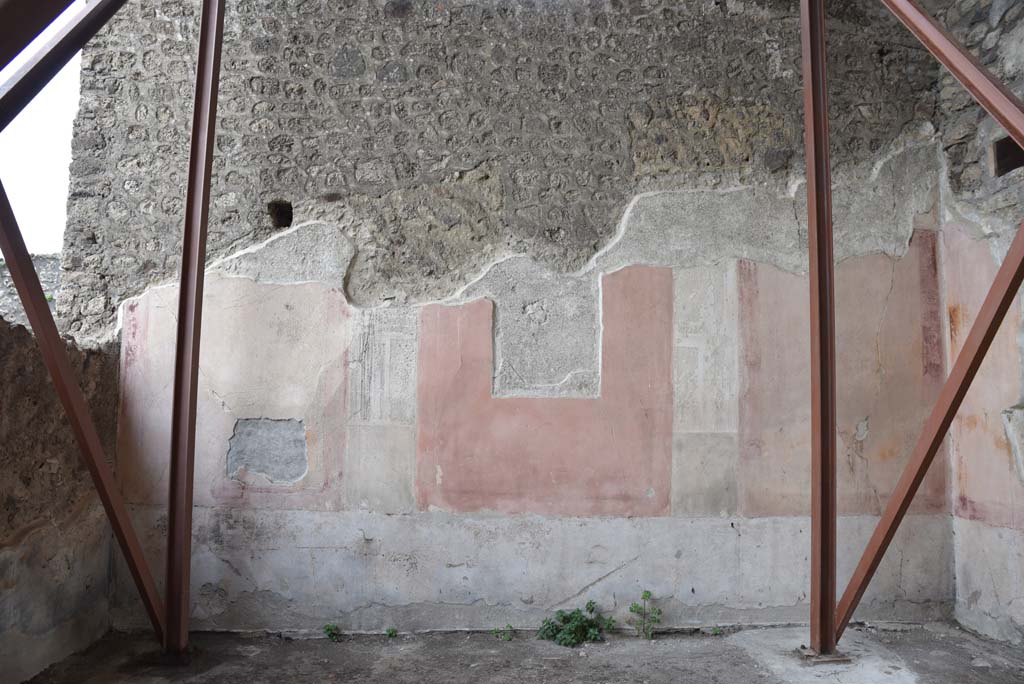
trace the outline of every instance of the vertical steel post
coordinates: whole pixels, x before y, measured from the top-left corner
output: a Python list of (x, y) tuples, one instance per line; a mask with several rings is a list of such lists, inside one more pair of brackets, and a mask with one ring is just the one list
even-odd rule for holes
[(834, 625), (836, 557), (836, 384), (833, 247), (824, 0), (801, 0), (801, 13), (808, 206), (808, 229), (811, 341), (811, 436), (812, 440), (811, 495), (812, 536), (811, 565), (811, 648), (821, 655), (835, 652), (836, 640)]
[(224, 0), (203, 0), (184, 229), (176, 347), (173, 409), (172, 419), (166, 589), (167, 609), (167, 627), (164, 645), (167, 652), (180, 653), (188, 647), (189, 595), (197, 390), (209, 201), (223, 28)]
[(26, 247), (4, 188), (0, 183), (0, 249), (17, 290), (59, 399), (62, 404), (79, 447), (82, 459), (88, 469), (158, 639), (162, 638), (164, 631), (164, 614), (155, 583), (122, 497), (106, 460), (100, 438), (92, 419), (84, 396), (72, 370), (66, 351), (51, 313), (33, 263)]

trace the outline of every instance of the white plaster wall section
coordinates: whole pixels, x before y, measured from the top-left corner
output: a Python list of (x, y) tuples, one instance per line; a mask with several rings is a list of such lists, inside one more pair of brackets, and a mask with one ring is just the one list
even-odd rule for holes
[(345, 454), (342, 484), (347, 502), (361, 509), (392, 513), (405, 513), (414, 511), (413, 485), (415, 474), (416, 423), (416, 385), (418, 338), (418, 310), (414, 307), (390, 307), (358, 310), (349, 360), (348, 441)]
[(728, 261), (720, 265), (676, 270), (674, 277), (674, 372), (676, 386), (683, 390), (676, 397), (675, 430), (679, 432), (715, 432), (736, 433), (739, 428), (738, 394), (739, 390), (738, 344), (739, 332), (739, 310), (736, 261)]
[(1024, 531), (1008, 528), (991, 526), (981, 522), (955, 517), (953, 521), (956, 561), (956, 619), (966, 627), (995, 638), (1018, 644), (1024, 643)]
[(739, 310), (736, 261), (728, 261), (718, 265), (676, 270), (674, 280), (673, 364), (675, 407), (673, 430), (672, 509), (674, 515), (724, 515), (735, 512), (738, 502), (736, 465), (738, 456), (739, 408)]
[[(747, 519), (621, 518), (569, 518), (432, 514), (394, 515), (353, 511), (325, 512), (294, 510), (215, 509), (199, 506), (195, 512), (195, 552), (192, 579), (196, 601), (196, 629), (318, 630), (326, 622), (335, 622), (348, 631), (378, 631), (397, 623), (407, 630), (489, 629), (498, 623), (531, 630), (555, 609), (576, 606), (591, 599), (621, 620), (628, 616), (628, 605), (644, 587), (651, 590), (664, 610), (665, 628), (720, 624), (774, 624), (806, 621), (809, 564), (796, 562), (809, 553), (810, 520), (800, 517)], [(950, 572), (940, 559), (952, 553), (948, 527), (936, 516), (909, 516), (895, 541), (905, 555), (888, 554), (857, 612), (858, 619), (926, 621), (947, 617), (951, 611)], [(845, 582), (876, 523), (877, 517), (840, 517), (840, 580)], [(146, 619), (121, 560), (116, 587), (122, 609), (116, 613), (115, 628), (143, 627)], [(158, 558), (165, 543), (162, 507), (150, 506), (135, 510), (147, 552)]]

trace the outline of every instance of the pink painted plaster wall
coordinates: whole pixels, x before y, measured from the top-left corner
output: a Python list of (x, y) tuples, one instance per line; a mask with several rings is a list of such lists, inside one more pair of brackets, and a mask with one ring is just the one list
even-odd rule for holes
[[(1016, 471), (1012, 452), (1002, 421), (1001, 412), (1019, 402), (1021, 394), (1021, 361), (1017, 337), (1021, 326), (1019, 297), (999, 330), (951, 429), (954, 446), (954, 481), (952, 494), (954, 511), (957, 516), (997, 526), (1024, 530), (1024, 485)], [(944, 232), (944, 257), (947, 307), (951, 354), (958, 354), (999, 267), (988, 241), (971, 239), (959, 226), (951, 225)]]
[[(879, 514), (889, 496), (940, 389), (943, 377), (935, 233), (915, 231), (907, 256), (897, 260), (881, 254), (847, 260), (836, 266), (836, 338), (838, 385), (837, 396), (840, 514)], [(740, 456), (738, 471), (741, 513), (747, 516), (808, 515), (810, 479), (808, 426), (810, 421), (809, 312), (807, 279), (768, 266), (742, 262), (739, 279), (741, 345)], [(915, 512), (938, 512), (946, 509), (944, 454), (927, 478), (914, 505)]]
[(432, 305), (424, 308), (421, 321), (418, 387), (419, 425), (416, 482), (419, 508), (464, 512), (486, 510), (584, 516), (601, 515), (636, 516), (667, 515), (670, 503), (673, 398), (672, 377), (672, 271), (664, 268), (632, 267), (603, 277), (602, 393), (597, 399), (493, 398), (493, 304), (485, 299), (459, 306)]

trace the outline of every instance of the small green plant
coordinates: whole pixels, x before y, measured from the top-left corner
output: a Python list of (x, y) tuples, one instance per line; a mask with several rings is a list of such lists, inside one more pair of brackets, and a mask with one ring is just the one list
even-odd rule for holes
[(710, 634), (713, 636), (721, 636), (725, 633), (722, 628), (718, 626), (711, 627)]
[(575, 647), (587, 642), (597, 642), (603, 639), (602, 633), (614, 629), (614, 619), (610, 617), (603, 617), (597, 610), (596, 604), (592, 601), (588, 601), (585, 607), (585, 611), (578, 609), (568, 612), (561, 610), (557, 611), (554, 617), (545, 619), (538, 632), (538, 638), (551, 641), (566, 647)]
[(323, 631), (326, 637), (333, 642), (338, 642), (342, 640), (342, 630), (335, 624), (328, 624), (323, 627)]
[(515, 631), (511, 624), (507, 624), (504, 628), (497, 628), (492, 629), (491, 634), (497, 639), (505, 641), (512, 641), (514, 638)]
[(655, 626), (661, 622), (662, 612), (660, 608), (653, 606), (653, 600), (652, 593), (648, 590), (643, 590), (641, 596), (641, 602), (634, 602), (629, 606), (629, 611), (636, 616), (630, 620), (637, 632), (637, 636), (652, 640)]
[(389, 627), (386, 631), (386, 635), (389, 639), (394, 638), (398, 636), (398, 630), (394, 627)]

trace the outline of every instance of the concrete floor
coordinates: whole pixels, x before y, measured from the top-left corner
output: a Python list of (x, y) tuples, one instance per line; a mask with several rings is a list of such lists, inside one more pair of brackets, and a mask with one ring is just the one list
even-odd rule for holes
[(634, 683), (671, 684), (795, 684), (822, 682), (830, 684), (971, 684), (975, 683), (1018, 684), (1024, 681), (1024, 654), (1021, 649), (977, 637), (946, 624), (894, 629), (852, 628), (843, 639), (842, 649), (852, 657), (851, 664), (807, 665), (792, 652), (807, 637), (805, 628), (750, 629), (727, 635), (666, 635), (650, 642), (616, 635), (606, 642), (572, 650), (536, 640), (531, 633), (519, 633), (513, 641), (500, 641), (488, 634), (445, 634), (349, 637), (341, 641), (205, 633), (193, 636), (194, 651), (188, 666), (165, 663), (148, 636), (112, 633), (88, 650), (55, 665), (31, 681), (35, 684), (132, 682), (154, 684), (169, 682), (244, 684), (295, 682), (353, 682), (495, 684), (534, 682), (605, 684)]

